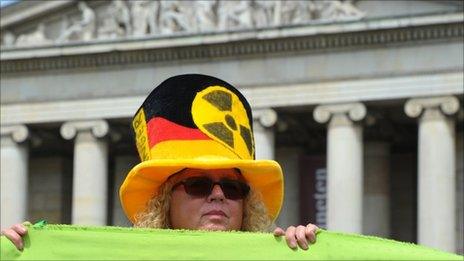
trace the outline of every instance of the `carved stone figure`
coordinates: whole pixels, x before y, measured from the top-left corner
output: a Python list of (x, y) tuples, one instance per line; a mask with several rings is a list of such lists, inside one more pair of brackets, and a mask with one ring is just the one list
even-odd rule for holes
[(3, 35), (2, 34), (2, 39), (1, 44), (2, 46), (9, 47), (14, 46), (15, 42), (16, 39), (14, 34), (9, 31), (5, 31)]
[(133, 36), (134, 36), (138, 37), (147, 34), (148, 28), (148, 21), (147, 17), (148, 15), (148, 11), (146, 7), (145, 6), (145, 2), (147, 1), (132, 1), (131, 4), (131, 13), (133, 29)]
[(77, 40), (88, 41), (94, 38), (95, 29), (96, 25), (96, 18), (95, 13), (92, 9), (88, 7), (86, 3), (82, 1), (78, 3), (78, 7), (82, 14), (81, 20), (76, 21), (69, 27), (64, 30), (58, 38), (56, 42), (65, 42), (71, 40)]
[(325, 0), (323, 3), (326, 5), (322, 8), (321, 13), (321, 19), (334, 20), (338, 21), (339, 20), (354, 20), (363, 18), (366, 14), (355, 7), (352, 0), (338, 1), (329, 1)]
[(141, 0), (136, 1), (131, 1), (132, 6), (131, 7), (131, 12), (133, 28), (133, 36), (143, 36), (147, 34), (147, 33), (151, 34), (155, 34), (159, 32), (158, 21), (158, 17), (160, 1)]
[[(322, 21), (326, 22), (344, 20), (355, 20), (363, 18), (365, 14), (354, 6), (355, 0), (235, 0), (199, 0), (195, 1), (173, 0), (113, 0), (107, 4), (107, 9), (100, 8), (103, 12), (98, 15), (98, 22), (96, 13), (87, 5), (90, 1), (78, 1), (78, 7), (81, 15), (74, 21), (70, 21), (67, 17), (63, 18), (60, 33), (55, 42), (60, 43), (71, 41), (88, 41), (94, 39), (97, 32), (98, 39), (114, 39), (133, 36), (138, 37), (159, 34), (164, 35), (179, 32), (208, 32), (257, 28), (264, 28), (272, 26), (303, 24)], [(45, 37), (42, 24), (34, 33), (20, 35), (16, 40), (14, 35), (3, 33), (2, 38), (2, 46), (11, 46), (15, 41), (18, 46), (47, 43), (51, 41)]]
[(252, 16), (251, 1), (243, 0), (238, 1), (224, 1), (220, 2), (219, 11), (218, 10), (219, 20), (218, 29), (221, 30), (239, 29), (244, 28), (252, 28), (253, 25), (252, 20)]
[(308, 1), (306, 7), (307, 15), (306, 17), (310, 20), (316, 20), (320, 19), (321, 13), (321, 11), (323, 7), (323, 3), (322, 1), (310, 0), (312, 1)]
[(159, 25), (159, 20), (160, 2), (158, 1), (153, 1), (147, 0), (147, 8), (149, 11), (147, 15), (147, 17), (149, 28), (150, 34), (154, 34), (159, 33), (160, 30)]
[(159, 21), (161, 28), (161, 34), (169, 34), (174, 32), (185, 31), (190, 31), (192, 23), (187, 22), (192, 18), (188, 16), (186, 5), (191, 4), (191, 2), (176, 1), (164, 0), (160, 0), (160, 14)]
[(253, 17), (254, 19), (254, 23), (255, 27), (266, 27), (276, 25), (276, 20), (275, 16), (276, 6), (279, 1), (271, 0), (273, 1), (265, 0), (255, 0), (253, 4), (254, 10)]
[(45, 27), (43, 23), (40, 23), (35, 31), (31, 33), (27, 34), (23, 34), (19, 36), (18, 37), (16, 41), (16, 46), (20, 47), (21, 46), (27, 46), (38, 45), (49, 44), (53, 42), (45, 36)]
[(115, 19), (117, 25), (124, 31), (126, 36), (128, 36), (132, 34), (131, 16), (130, 13), (129, 9), (126, 5), (124, 1), (120, 0), (113, 0), (112, 3), (109, 8), (111, 16), (114, 17), (114, 21)]
[(103, 19), (102, 25), (98, 28), (98, 39), (114, 39), (122, 37), (125, 35), (125, 31), (121, 28), (113, 17), (109, 15), (106, 15)]
[(295, 11), (293, 19), (291, 23), (294, 24), (302, 24), (307, 22), (311, 20), (312, 19), (311, 14), (315, 14), (314, 13), (317, 9), (317, 7), (318, 1), (297, 1), (298, 4)]
[(300, 6), (300, 1), (280, 1), (279, 5), (276, 9), (280, 9), (280, 13), (278, 21), (279, 21), (279, 24), (283, 25), (292, 24), (295, 22), (297, 15), (298, 9)]
[(217, 7), (218, 2), (209, 0), (194, 1), (195, 9), (196, 27), (199, 32), (213, 31), (216, 29), (217, 23), (217, 17), (216, 13)]

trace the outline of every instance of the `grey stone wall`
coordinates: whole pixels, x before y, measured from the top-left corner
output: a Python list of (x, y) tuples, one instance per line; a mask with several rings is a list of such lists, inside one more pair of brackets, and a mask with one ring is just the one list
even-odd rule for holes
[(30, 159), (28, 189), (28, 220), (34, 222), (43, 219), (50, 223), (70, 223), (71, 203), (71, 197), (72, 161), (64, 158), (54, 157), (34, 157)]
[(299, 178), (300, 173), (299, 166), (299, 158), (302, 151), (299, 147), (295, 147), (293, 148), (278, 148), (275, 152), (275, 160), (281, 165), (284, 177), (284, 200), (282, 208), (276, 223), (279, 226), (285, 228), (292, 225), (298, 225), (300, 221), (300, 217), (299, 208), (300, 210)]
[(140, 162), (136, 155), (121, 155), (115, 157), (114, 178), (114, 184), (112, 194), (113, 192), (113, 199), (112, 212), (112, 218), (111, 225), (118, 226), (122, 226), (126, 227), (128, 226), (132, 226), (131, 222), (127, 219), (122, 208), (119, 197), (119, 189), (126, 176), (133, 167)]

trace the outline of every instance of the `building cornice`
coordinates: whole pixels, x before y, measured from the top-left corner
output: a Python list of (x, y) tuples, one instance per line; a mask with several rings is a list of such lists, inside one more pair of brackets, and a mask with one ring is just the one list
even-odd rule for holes
[(336, 49), (374, 47), (397, 44), (410, 44), (419, 42), (461, 40), (464, 36), (464, 13), (452, 14), (379, 20), (313, 25), (285, 28), (275, 28), (252, 31), (228, 32), (201, 35), (185, 35), (160, 38), (147, 38), (136, 40), (112, 41), (103, 42), (99, 41), (87, 43), (31, 48), (2, 48), (0, 59), (2, 63), (1, 73), (9, 73), (48, 70), (71, 69), (106, 66), (203, 59), (237, 57), (256, 55), (295, 52), (320, 51)]
[(1, 14), (2, 18), (0, 21), (0, 28), (4, 29), (4, 28), (39, 16), (44, 15), (52, 11), (71, 5), (71, 4), (77, 0), (56, 0), (52, 1), (20, 1), (10, 6), (1, 9)]
[[(339, 81), (276, 86), (262, 86), (258, 88), (242, 88), (241, 91), (250, 103), (257, 114), (268, 108), (316, 105), (325, 104), (358, 102), (429, 97), (449, 95), (462, 95), (464, 91), (462, 85), (464, 78), (461, 72), (451, 72), (449, 73), (391, 77), (371, 79), (358, 79)], [(103, 99), (93, 99), (51, 102), (15, 104), (4, 104), (0, 105), (1, 125), (28, 124), (86, 120), (105, 119), (131, 118), (146, 96), (134, 96), (132, 97), (111, 97)]]

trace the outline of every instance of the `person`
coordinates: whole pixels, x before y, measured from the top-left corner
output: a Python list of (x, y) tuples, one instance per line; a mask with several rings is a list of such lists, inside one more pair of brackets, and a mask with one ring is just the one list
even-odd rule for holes
[[(137, 150), (142, 162), (132, 168), (120, 188), (119, 195), (124, 212), (135, 227), (153, 228), (223, 231), (250, 231), (273, 232), (274, 237), (285, 236), (288, 247), (295, 249), (299, 247), (306, 250), (316, 239), (317, 226), (312, 224), (289, 227), (285, 230), (274, 225), (283, 201), (283, 177), (281, 168), (277, 162), (270, 160), (256, 160), (251, 108), (242, 94), (229, 83), (211, 76), (195, 74), (187, 74), (170, 77), (152, 91), (135, 114), (132, 124)], [(1, 232), (14, 243), (18, 249), (23, 249), (22, 236), (27, 234), (26, 226), (17, 224)]]

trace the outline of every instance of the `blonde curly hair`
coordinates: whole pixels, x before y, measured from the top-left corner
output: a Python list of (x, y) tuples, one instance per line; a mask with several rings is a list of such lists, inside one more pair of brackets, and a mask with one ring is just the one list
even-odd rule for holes
[[(171, 227), (169, 216), (171, 195), (173, 186), (175, 185), (173, 179), (169, 179), (159, 187), (159, 193), (150, 200), (148, 202), (145, 210), (137, 214), (135, 219), (134, 227), (149, 228), (161, 228), (166, 229)], [(262, 200), (260, 193), (251, 188), (249, 193), (244, 200), (243, 209), (243, 217), (241, 231), (260, 232), (266, 232), (270, 231), (272, 225), (272, 221)]]

